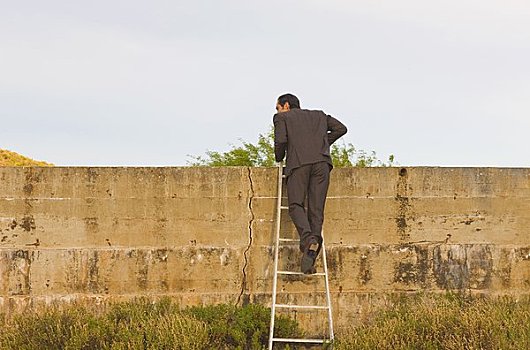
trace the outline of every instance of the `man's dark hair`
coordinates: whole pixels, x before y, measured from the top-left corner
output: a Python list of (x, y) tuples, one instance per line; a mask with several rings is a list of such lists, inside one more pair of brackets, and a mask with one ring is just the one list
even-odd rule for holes
[(290, 104), (289, 105), (291, 109), (296, 108), (300, 109), (300, 104), (299, 100), (295, 95), (291, 94), (287, 93), (289, 94), (280, 95), (282, 96), (278, 97), (278, 101), (281, 106), (284, 106), (286, 102)]

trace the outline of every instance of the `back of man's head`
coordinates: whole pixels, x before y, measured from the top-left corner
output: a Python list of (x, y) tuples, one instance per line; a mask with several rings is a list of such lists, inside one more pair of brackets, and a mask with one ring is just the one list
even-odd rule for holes
[(289, 106), (291, 109), (296, 108), (300, 109), (300, 104), (299, 99), (294, 95), (289, 93), (279, 96), (278, 99), (278, 103), (282, 106), (286, 105), (285, 104), (285, 103), (289, 103)]

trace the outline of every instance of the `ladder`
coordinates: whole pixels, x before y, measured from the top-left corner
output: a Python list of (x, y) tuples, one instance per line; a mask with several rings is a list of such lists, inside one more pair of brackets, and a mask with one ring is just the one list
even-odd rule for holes
[[(289, 343), (297, 343), (332, 344), (334, 339), (331, 301), (328, 277), (328, 271), (324, 241), (322, 241), (321, 254), (322, 262), (324, 273), (304, 274), (301, 272), (278, 270), (279, 250), (281, 246), (292, 244), (299, 244), (299, 239), (284, 238), (280, 237), (280, 227), (282, 211), (288, 210), (288, 206), (282, 206), (282, 195), (283, 179), (285, 179), (283, 162), (278, 164), (278, 181), (277, 200), (276, 215), (275, 238), (274, 265), (273, 285), (271, 311), (271, 317), (269, 337), (269, 350), (273, 349), (274, 342)], [(293, 338), (280, 338), (274, 337), (274, 328), (276, 312), (276, 308), (285, 309), (302, 309), (327, 310), (329, 330), (329, 339)], [(299, 275), (308, 278), (320, 278), (324, 277), (325, 283), (326, 305), (307, 305), (277, 304), (277, 286), (278, 276)]]

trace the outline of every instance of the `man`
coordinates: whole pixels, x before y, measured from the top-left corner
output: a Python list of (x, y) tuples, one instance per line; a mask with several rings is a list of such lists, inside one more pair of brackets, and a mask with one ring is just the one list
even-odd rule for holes
[[(347, 132), (347, 128), (339, 121), (321, 111), (301, 109), (298, 98), (290, 93), (278, 97), (276, 108), (278, 113), (274, 115), (275, 158), (277, 162), (281, 162), (287, 154), (285, 174), (287, 178), (287, 186), (289, 209), (289, 214), (293, 221), (300, 236), (300, 249), (303, 254), (301, 262), (301, 271), (306, 274), (311, 274), (316, 272), (314, 265), (322, 244), (322, 231), (324, 207), (329, 183), (330, 172), (333, 166), (330, 154), (330, 145)], [(304, 208), (304, 202), (307, 195), (307, 214)]]

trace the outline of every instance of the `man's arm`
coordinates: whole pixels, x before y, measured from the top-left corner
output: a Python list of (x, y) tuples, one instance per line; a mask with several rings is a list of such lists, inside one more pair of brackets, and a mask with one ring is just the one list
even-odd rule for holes
[(345, 134), (346, 134), (347, 130), (346, 126), (336, 119), (328, 115), (327, 118), (328, 137), (328, 141), (329, 145), (331, 145), (338, 139)]
[(275, 155), (275, 159), (277, 162), (281, 162), (285, 156), (287, 145), (287, 132), (286, 125), (284, 117), (280, 116), (280, 114), (275, 114), (273, 119), (274, 127), (274, 137)]

